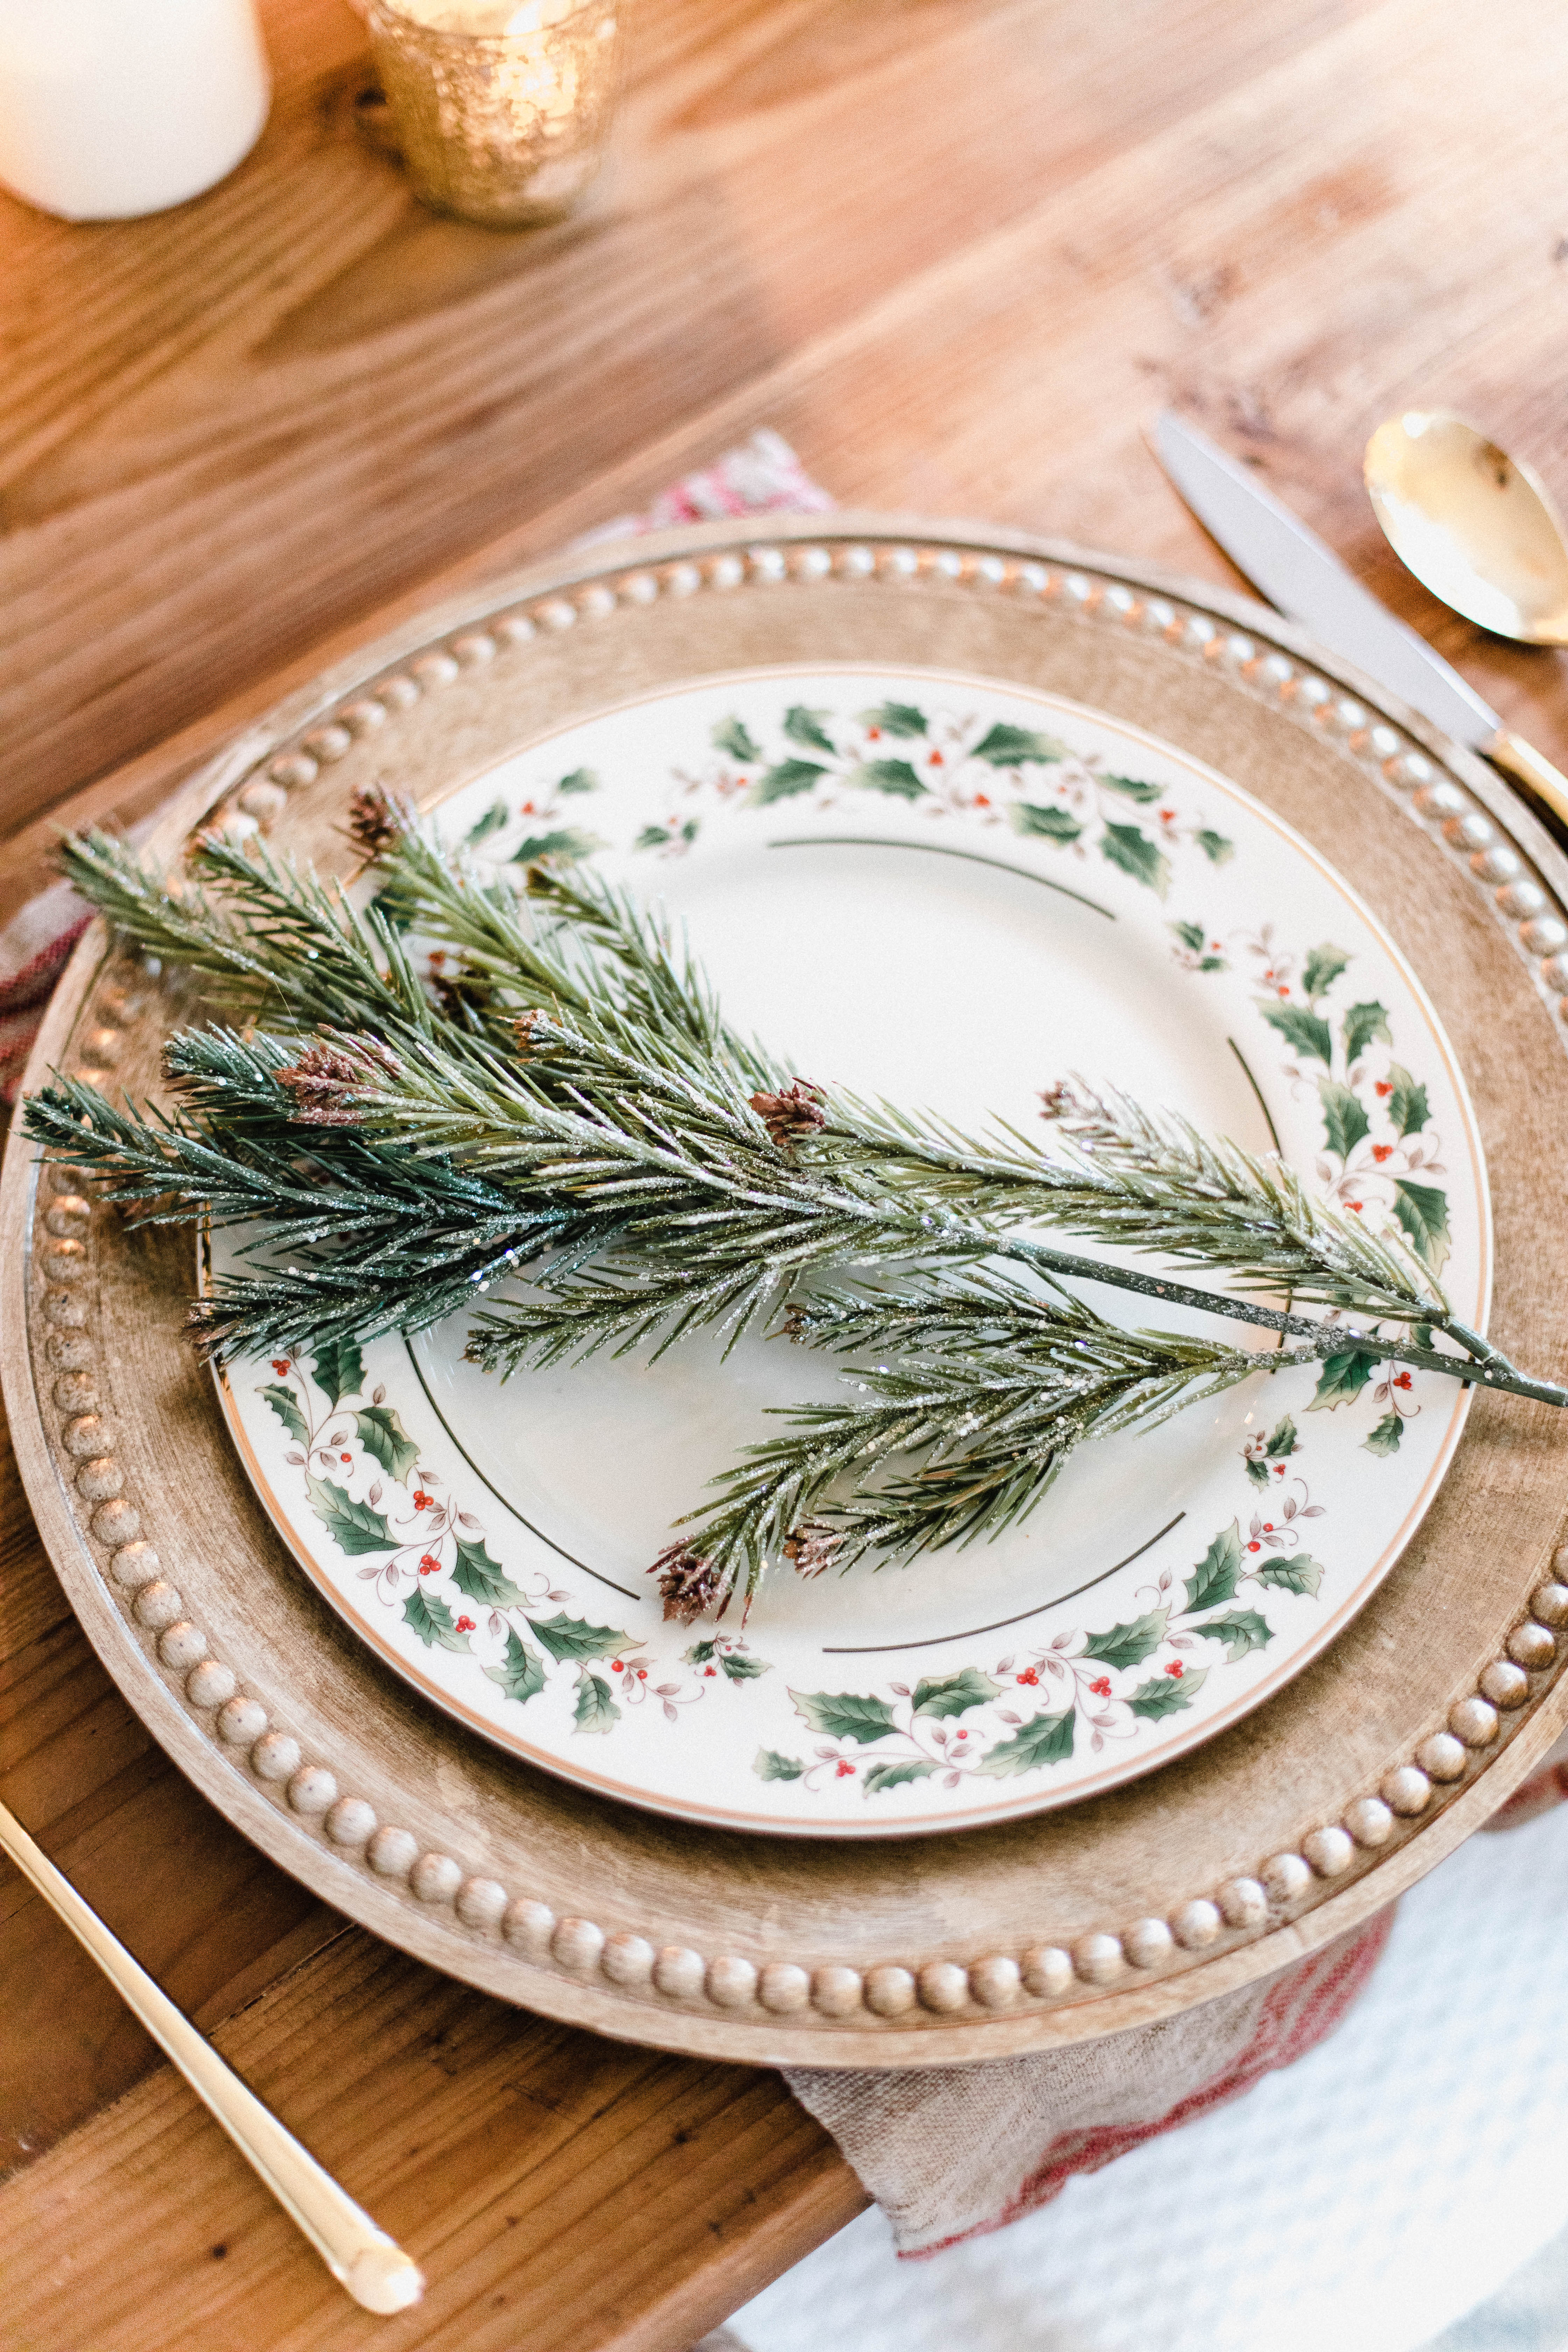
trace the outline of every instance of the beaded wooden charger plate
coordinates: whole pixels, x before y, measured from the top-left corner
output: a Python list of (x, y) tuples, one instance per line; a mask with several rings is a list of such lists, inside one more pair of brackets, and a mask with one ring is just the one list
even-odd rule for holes
[[(261, 1507), (180, 1328), (190, 1265), (184, 1244), (126, 1233), (14, 1139), (6, 1164), (5, 1396), (31, 1502), (68, 1592), (111, 1673), (172, 1755), (237, 1824), (331, 1902), (430, 1962), (534, 2008), (631, 2038), (752, 2061), (896, 2065), (1005, 2055), (1164, 2014), (1283, 1963), (1388, 1900), (1499, 1803), (1562, 1727), (1568, 1590), (1553, 1572), (1568, 1434), (1544, 1409), (1480, 1397), (1426, 1518), (1353, 1624), (1266, 1706), (1146, 1779), (1050, 1815), (862, 1846), (667, 1821), (538, 1772), (433, 1706), (365, 1646), (301, 1574)], [(1568, 1146), (1566, 866), (1491, 773), (1250, 604), (1011, 533), (848, 517), (752, 538), (716, 525), (539, 570), (374, 647), (279, 709), (184, 793), (158, 845), (172, 856), (197, 819), (262, 826), (323, 867), (341, 863), (346, 796), (374, 776), (433, 805), (542, 739), (632, 702), (761, 669), (954, 676), (1100, 714), (1230, 778), (1345, 877), (1424, 982), (1468, 1088), (1490, 1172), (1498, 1255), (1494, 1333), (1518, 1360), (1553, 1373), (1568, 1238), (1552, 1209)], [(53, 1063), (147, 1089), (179, 994), (93, 929), (54, 1001), (28, 1083)], [(674, 847), (687, 815), (675, 807), (651, 856)]]

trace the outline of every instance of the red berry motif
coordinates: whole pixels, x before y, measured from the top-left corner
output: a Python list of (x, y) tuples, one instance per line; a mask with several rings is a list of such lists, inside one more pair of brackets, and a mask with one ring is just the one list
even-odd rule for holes
[(1389, 1144), (1380, 1144), (1373, 1146), (1373, 1156), (1375, 1162), (1381, 1165), (1393, 1156), (1394, 1146)]
[(286, 1374), (290, 1369), (290, 1360), (272, 1360), (271, 1369), (280, 1376)]
[(340, 1453), (340, 1460), (346, 1465), (352, 1462), (352, 1454), (347, 1451)]
[(1102, 1699), (1109, 1699), (1111, 1695), (1111, 1686), (1108, 1677), (1101, 1676), (1090, 1683), (1089, 1688), (1093, 1695)]
[(714, 1678), (717, 1673), (717, 1669), (710, 1664), (704, 1669), (705, 1678)]
[(422, 1577), (439, 1571), (440, 1562), (434, 1555), (427, 1553), (421, 1558), (418, 1567), (418, 1572)]
[(1393, 1082), (1384, 1080), (1376, 1082), (1374, 1087), (1375, 1094), (1381, 1098), (1387, 1098), (1394, 1090)]
[(1255, 1539), (1248, 1542), (1247, 1549), (1249, 1553), (1258, 1553), (1262, 1546), (1258, 1540)]
[(847, 1759), (840, 1759), (837, 1763), (836, 1769), (836, 1777), (845, 1777), (853, 1776), (856, 1767)]
[(623, 1662), (618, 1658), (611, 1661), (611, 1669), (613, 1673), (618, 1674), (624, 1671)]
[(1403, 1391), (1408, 1391), (1412, 1385), (1412, 1378), (1409, 1370), (1400, 1372), (1394, 1378), (1393, 1383), (1394, 1387)]
[(1167, 1664), (1163, 1670), (1166, 1675), (1173, 1679), (1182, 1679), (1185, 1671), (1183, 1663), (1178, 1660)]
[(457, 1618), (455, 1630), (459, 1633), (472, 1633), (477, 1630), (476, 1622), (466, 1614)]
[(1019, 1674), (1016, 1678), (1019, 1685), (1037, 1685), (1039, 1679), (1038, 1673), (1033, 1666)]
[(424, 1490), (416, 1490), (413, 1498), (416, 1510), (423, 1510), (433, 1507), (433, 1498)]

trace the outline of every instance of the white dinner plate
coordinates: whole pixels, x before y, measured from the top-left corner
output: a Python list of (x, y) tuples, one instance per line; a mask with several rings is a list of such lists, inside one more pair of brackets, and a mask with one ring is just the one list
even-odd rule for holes
[[(797, 1835), (861, 1837), (954, 1829), (1054, 1807), (1146, 1771), (1237, 1721), (1315, 1656), (1365, 1601), (1419, 1523), (1454, 1453), (1469, 1398), (1456, 1383), (1389, 1367), (1264, 1373), (1152, 1433), (1083, 1447), (1035, 1514), (994, 1543), (806, 1582), (776, 1566), (745, 1620), (666, 1624), (648, 1566), (742, 1447), (777, 1432), (764, 1408), (844, 1396), (842, 1367), (799, 1349), (751, 1339), (721, 1367), (717, 1343), (520, 1375), (504, 1384), (465, 1362), (462, 1317), (411, 1342), (388, 1338), (338, 1358), (235, 1365), (222, 1384), (226, 1412), (259, 1494), (299, 1561), (361, 1637), (443, 1707), (530, 1762), (614, 1797), (698, 1821)], [(1292, 1162), (1323, 1195), (1376, 1225), (1394, 1218), (1426, 1256), (1465, 1320), (1485, 1327), (1491, 1246), (1480, 1139), (1453, 1053), (1415, 974), (1354, 893), (1297, 834), (1215, 772), (1153, 737), (1060, 698), (942, 670), (844, 664), (733, 673), (616, 707), (533, 742), (441, 805), (440, 830), (499, 867), (544, 855), (579, 857), (682, 917), (733, 1023), (777, 1045), (802, 1073), (983, 1125), (989, 1114), (1030, 1128), (1052, 1083), (1078, 1072)], [(1153, 1321), (1145, 1301), (1101, 1285), (1085, 1294), (1115, 1320)]]

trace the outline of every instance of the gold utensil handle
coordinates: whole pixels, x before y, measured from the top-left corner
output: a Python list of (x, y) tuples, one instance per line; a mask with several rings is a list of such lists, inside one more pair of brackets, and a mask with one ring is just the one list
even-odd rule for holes
[(0, 1804), (0, 1846), (91, 1955), (132, 2011), (193, 2088), (350, 2295), (367, 2311), (386, 2315), (406, 2309), (423, 2295), (425, 2279), (416, 2263), (356, 2203), (240, 2080), (108, 1928), (10, 1812)]
[(1507, 730), (1500, 730), (1480, 747), (1487, 757), (1516, 781), (1523, 784), (1554, 816), (1560, 828), (1568, 829), (1568, 779), (1525, 740)]

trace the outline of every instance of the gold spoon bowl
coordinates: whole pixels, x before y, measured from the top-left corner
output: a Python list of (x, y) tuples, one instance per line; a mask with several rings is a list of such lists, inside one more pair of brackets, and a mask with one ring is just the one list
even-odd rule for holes
[(1552, 498), (1536, 474), (1459, 415), (1442, 410), (1410, 410), (1387, 420), (1371, 436), (1363, 462), (1366, 485), (1379, 524), (1404, 564), (1441, 601), (1489, 631), (1526, 643), (1568, 646), (1568, 540)]

